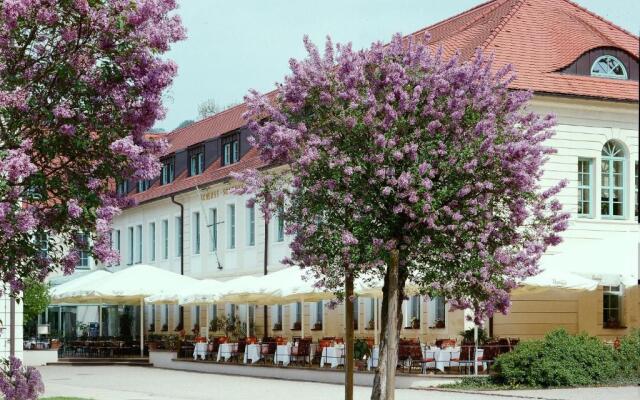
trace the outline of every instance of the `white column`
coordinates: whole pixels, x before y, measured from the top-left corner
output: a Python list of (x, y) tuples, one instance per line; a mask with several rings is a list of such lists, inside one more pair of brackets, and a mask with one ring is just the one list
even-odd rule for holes
[(142, 297), (140, 300), (140, 352), (140, 356), (143, 357), (144, 355), (144, 300)]
[(374, 299), (374, 310), (372, 310), (374, 317), (374, 344), (378, 344), (378, 299), (376, 296)]
[(304, 320), (304, 301), (302, 298), (301, 303), (301, 338), (304, 338), (304, 325), (305, 327)]

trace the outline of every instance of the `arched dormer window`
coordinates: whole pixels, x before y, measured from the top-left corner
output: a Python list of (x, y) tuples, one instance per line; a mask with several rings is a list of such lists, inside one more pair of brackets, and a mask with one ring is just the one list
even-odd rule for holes
[(625, 153), (623, 148), (617, 141), (608, 141), (604, 146), (601, 153), (602, 157), (601, 164), (601, 213), (602, 217), (621, 218), (624, 216), (625, 182)]
[(617, 58), (611, 55), (604, 55), (597, 58), (591, 67), (591, 75), (593, 76), (610, 78), (628, 80), (628, 75), (626, 69), (623, 63)]

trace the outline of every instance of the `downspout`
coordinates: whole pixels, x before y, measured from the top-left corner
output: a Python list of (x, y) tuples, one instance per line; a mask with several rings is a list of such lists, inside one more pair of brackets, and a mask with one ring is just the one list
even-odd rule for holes
[[(269, 231), (269, 225), (268, 220), (265, 216), (264, 234), (265, 238), (264, 249), (263, 272), (264, 276), (268, 274), (268, 253)], [(263, 332), (265, 340), (268, 336), (268, 310), (267, 305), (263, 305), (264, 332)]]
[[(184, 276), (184, 204), (176, 201), (174, 194), (171, 197), (171, 202), (176, 205), (180, 207), (180, 219), (181, 223), (180, 230), (181, 228), (180, 243), (180, 274)], [(179, 307), (179, 322), (178, 326), (175, 330), (182, 330), (184, 327), (184, 308), (181, 304)]]

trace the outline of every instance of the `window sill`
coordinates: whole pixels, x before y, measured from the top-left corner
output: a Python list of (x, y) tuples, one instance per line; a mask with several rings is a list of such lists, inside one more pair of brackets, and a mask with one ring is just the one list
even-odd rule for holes
[(419, 327), (417, 328), (409, 326), (410, 327), (405, 327), (402, 329), (407, 330), (417, 330), (421, 329)]
[(309, 330), (314, 331), (321, 331), (324, 329), (322, 328), (312, 328)]
[(430, 329), (446, 329), (446, 326), (441, 327), (431, 326), (427, 328)]
[(612, 330), (624, 330), (629, 328), (626, 326), (621, 325), (615, 326), (611, 326), (603, 325), (603, 329)]

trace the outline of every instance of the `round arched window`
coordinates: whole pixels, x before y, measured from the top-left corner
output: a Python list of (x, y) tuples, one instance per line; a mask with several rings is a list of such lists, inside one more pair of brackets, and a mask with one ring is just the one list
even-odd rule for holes
[(597, 58), (595, 62), (592, 64), (591, 71), (592, 76), (612, 78), (619, 79), (628, 79), (627, 71), (624, 65), (620, 60), (613, 56), (608, 55), (604, 55)]
[(626, 179), (625, 174), (625, 153), (623, 147), (615, 141), (608, 141), (604, 146), (601, 153), (602, 157), (601, 162), (601, 212), (602, 216), (607, 217), (620, 218), (624, 216), (625, 183)]

